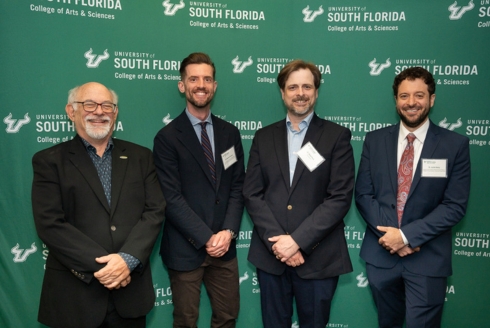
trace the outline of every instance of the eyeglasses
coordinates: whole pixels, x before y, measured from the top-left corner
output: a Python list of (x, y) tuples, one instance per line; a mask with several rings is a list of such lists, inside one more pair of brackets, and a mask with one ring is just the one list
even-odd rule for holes
[(97, 108), (100, 105), (103, 112), (107, 113), (111, 113), (115, 111), (117, 104), (115, 104), (108, 102), (98, 103), (93, 101), (89, 101), (81, 102), (77, 101), (73, 103), (82, 104), (83, 109), (87, 112), (94, 112)]

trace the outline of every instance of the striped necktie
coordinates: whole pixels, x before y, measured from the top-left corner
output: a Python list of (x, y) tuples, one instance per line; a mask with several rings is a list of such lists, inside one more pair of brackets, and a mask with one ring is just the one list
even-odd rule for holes
[(203, 122), (199, 123), (201, 126), (201, 144), (203, 148), (206, 159), (209, 167), (214, 184), (216, 184), (216, 180), (215, 165), (213, 153), (210, 141), (207, 133), (206, 126), (207, 122)]

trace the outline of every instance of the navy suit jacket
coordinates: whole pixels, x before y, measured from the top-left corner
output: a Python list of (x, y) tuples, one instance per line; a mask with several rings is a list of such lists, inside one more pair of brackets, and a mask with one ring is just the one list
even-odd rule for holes
[[(164, 226), (160, 252), (164, 263), (170, 269), (181, 271), (189, 271), (198, 268), (204, 261), (207, 253), (205, 245), (212, 235), (222, 230), (231, 229), (238, 233), (243, 212), (242, 188), (244, 176), (244, 163), (241, 137), (237, 128), (229, 123), (212, 115), (215, 147), (216, 187), (212, 181), (211, 174), (201, 145), (192, 125), (184, 110), (184, 112), (158, 132), (154, 140), (154, 153), (158, 176), (165, 197), (167, 201), (166, 220)], [(237, 162), (224, 170), (221, 154), (234, 146)], [(220, 258), (228, 261), (236, 257), (236, 242), (233, 238), (228, 252)]]
[[(39, 310), (39, 322), (52, 327), (95, 327), (100, 325), (106, 315), (108, 300), (111, 292), (118, 313), (124, 318), (133, 318), (145, 315), (154, 307), (154, 295), (149, 258), (164, 219), (165, 201), (158, 182), (150, 149), (115, 138), (112, 153), (112, 178), (111, 207), (109, 205), (95, 167), (80, 138), (76, 136), (73, 140), (65, 142), (39, 152), (32, 159), (34, 174), (32, 189), (32, 202), (34, 219), (39, 236), (49, 248)], [(131, 281), (126, 287), (109, 291), (92, 275), (106, 265), (96, 263), (95, 258), (118, 252), (130, 254), (141, 261), (142, 267), (131, 272)]]
[[(421, 247), (420, 251), (402, 258), (396, 254), (392, 255), (379, 244), (378, 240), (382, 235), (375, 226), (389, 226), (398, 228), (396, 204), (397, 192), (397, 145), (400, 125), (399, 124), (368, 133), (365, 139), (356, 185), (355, 195), (357, 207), (367, 224), (367, 228), (360, 254), (366, 262), (381, 268), (391, 268), (399, 261), (403, 261), (404, 267), (412, 273), (436, 277), (445, 277), (452, 274), (451, 260), (452, 246), (451, 228), (459, 222), (465, 214), (470, 188), (470, 159), (468, 138), (446, 129), (441, 128), (430, 122), (430, 124), (405, 207), (401, 227), (412, 248)], [(421, 177), (422, 159), (447, 159), (447, 178)]]
[(254, 224), (252, 238), (248, 258), (256, 267), (269, 273), (278, 275), (284, 272), (287, 265), (276, 259), (271, 249), (273, 243), (267, 241), (269, 237), (290, 234), (300, 248), (306, 263), (296, 268), (298, 275), (305, 279), (324, 279), (353, 271), (346, 244), (343, 219), (351, 206), (354, 183), (354, 161), (352, 149), (350, 144), (351, 134), (349, 130), (334, 123), (321, 119), (315, 113), (305, 135), (303, 145), (310, 142), (326, 160), (312, 172), (298, 158), (291, 187), (290, 183), (286, 120), (281, 120), (256, 132), (251, 149), (244, 186), (245, 204)]

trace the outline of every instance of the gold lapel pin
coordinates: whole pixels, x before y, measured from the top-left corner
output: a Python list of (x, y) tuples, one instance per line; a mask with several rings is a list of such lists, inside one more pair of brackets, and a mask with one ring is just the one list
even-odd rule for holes
[(120, 156), (120, 159), (126, 159), (129, 157), (125, 156)]

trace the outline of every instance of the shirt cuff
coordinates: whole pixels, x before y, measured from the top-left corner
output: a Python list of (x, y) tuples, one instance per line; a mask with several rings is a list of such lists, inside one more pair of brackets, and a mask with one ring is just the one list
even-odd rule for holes
[(399, 230), (402, 238), (405, 245), (409, 245), (409, 241), (408, 240), (401, 229)]
[(128, 267), (131, 272), (141, 264), (141, 263), (138, 259), (131, 255), (126, 253), (121, 252), (117, 253), (121, 256), (126, 263)]

